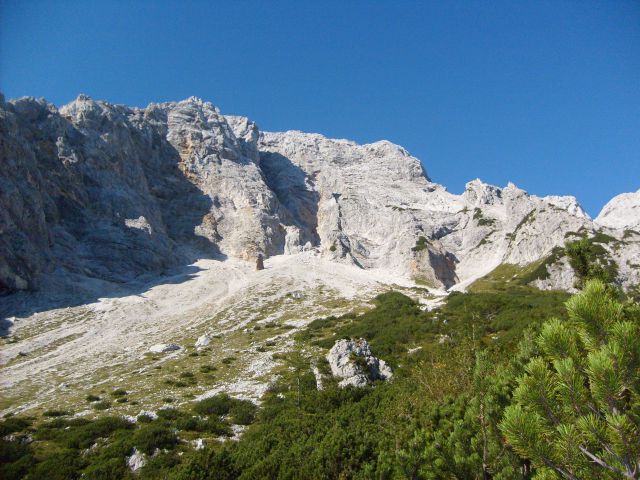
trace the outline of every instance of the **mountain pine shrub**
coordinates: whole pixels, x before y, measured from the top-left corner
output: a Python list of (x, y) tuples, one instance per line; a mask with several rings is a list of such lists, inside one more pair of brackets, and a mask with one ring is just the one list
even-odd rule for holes
[(628, 308), (615, 298), (614, 292), (599, 279), (587, 282), (583, 291), (569, 300), (566, 305), (569, 317), (568, 321), (553, 319), (545, 323), (537, 339), (538, 354), (531, 359), (525, 367), (525, 373), (518, 378), (511, 405), (506, 408), (500, 427), (507, 441), (521, 457), (531, 460), (538, 469), (535, 479), (563, 478), (568, 479), (640, 479), (640, 320), (637, 308)]

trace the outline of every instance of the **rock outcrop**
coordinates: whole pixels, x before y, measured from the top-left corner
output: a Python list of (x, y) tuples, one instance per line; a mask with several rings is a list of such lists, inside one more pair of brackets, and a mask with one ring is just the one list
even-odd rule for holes
[(179, 350), (182, 348), (178, 345), (169, 343), (171, 344), (156, 344), (149, 348), (149, 352), (154, 353), (166, 353)]
[(211, 340), (212, 339), (206, 334), (199, 337), (198, 337), (194, 345), (198, 349), (206, 347), (210, 344)]
[(392, 370), (384, 361), (374, 357), (366, 340), (362, 339), (351, 340), (341, 339), (336, 342), (329, 352), (326, 357), (334, 376), (342, 379), (339, 383), (340, 387), (352, 386), (357, 387), (362, 387), (367, 385), (376, 380), (386, 380), (392, 378)]
[(144, 467), (147, 463), (146, 454), (142, 453), (135, 448), (134, 447), (132, 454), (126, 458), (126, 462), (131, 471), (135, 472)]
[[(535, 197), (511, 184), (503, 189), (475, 180), (467, 184), (464, 194), (455, 196), (429, 178), (420, 161), (398, 146), (386, 141), (363, 145), (295, 131), (279, 133), (260, 132), (254, 122), (239, 116), (224, 116), (214, 105), (196, 98), (135, 108), (95, 101), (83, 95), (60, 109), (42, 99), (24, 98), (0, 103), (0, 293), (39, 288), (43, 280), (54, 278), (58, 285), (70, 277), (125, 283), (143, 274), (156, 275), (199, 258), (239, 257), (248, 260), (315, 249), (330, 259), (405, 276), (437, 289), (467, 283), (504, 263), (523, 265), (542, 260), (573, 231), (591, 234), (607, 226), (621, 240), (625, 229), (639, 228), (639, 193), (621, 195), (609, 203), (594, 224), (573, 197)], [(631, 267), (621, 275), (621, 281), (632, 281), (638, 239), (629, 233), (623, 249), (612, 254)]]

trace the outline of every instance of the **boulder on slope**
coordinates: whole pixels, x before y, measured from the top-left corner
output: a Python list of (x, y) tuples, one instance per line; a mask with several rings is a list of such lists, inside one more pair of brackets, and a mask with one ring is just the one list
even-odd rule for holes
[(168, 352), (180, 350), (181, 346), (174, 344), (169, 343), (171, 344), (157, 344), (150, 347), (149, 352), (156, 353), (166, 353)]
[(342, 379), (339, 383), (339, 387), (353, 386), (358, 387), (362, 387), (376, 380), (386, 380), (391, 378), (393, 374), (391, 368), (384, 361), (377, 358), (372, 354), (369, 344), (365, 339), (350, 340), (342, 339), (337, 341), (326, 356), (334, 376)]

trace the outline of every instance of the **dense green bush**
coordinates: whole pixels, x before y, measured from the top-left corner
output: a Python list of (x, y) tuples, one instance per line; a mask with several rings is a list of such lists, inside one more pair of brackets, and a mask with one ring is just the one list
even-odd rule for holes
[(230, 415), (232, 423), (246, 425), (253, 422), (257, 408), (251, 401), (235, 399), (226, 394), (219, 394), (205, 399), (198, 402), (193, 406), (193, 410), (197, 413), (203, 415)]
[(602, 479), (637, 478), (640, 461), (640, 329), (640, 317), (635, 311), (629, 316), (623, 304), (614, 297), (611, 290), (598, 280), (590, 280), (582, 293), (573, 297), (567, 304), (570, 321), (551, 320), (545, 323), (537, 340), (538, 354), (529, 361), (513, 395), (513, 403), (506, 411), (501, 426), (509, 442), (520, 455), (533, 461), (544, 472), (545, 478), (597, 478)]
[(416, 242), (416, 245), (410, 249), (414, 252), (419, 252), (427, 248), (429, 244), (427, 238), (423, 236), (419, 236)]
[(114, 458), (108, 458), (103, 461), (94, 463), (89, 466), (83, 471), (85, 478), (93, 480), (110, 480), (131, 478), (123, 457), (116, 457)]
[[(146, 466), (135, 476), (140, 480), (157, 480), (165, 478), (168, 478), (167, 473), (180, 464), (181, 460), (180, 456), (175, 451), (165, 453), (163, 452), (148, 458)], [(112, 477), (116, 479), (120, 477)]]
[(160, 408), (156, 413), (158, 418), (166, 420), (175, 420), (184, 416), (184, 413), (174, 408)]
[(125, 396), (129, 393), (124, 389), (120, 388), (118, 388), (111, 392), (111, 395), (116, 398)]
[(48, 410), (44, 412), (43, 411), (43, 416), (48, 417), (59, 417), (71, 415), (71, 412), (64, 410)]
[(83, 424), (75, 425), (72, 423), (61, 429), (63, 433), (62, 437), (69, 448), (78, 449), (88, 448), (94, 443), (97, 438), (107, 437), (118, 430), (131, 430), (133, 425), (121, 417), (103, 417), (94, 421)]
[(233, 401), (229, 395), (225, 394), (220, 394), (204, 399), (198, 402), (193, 406), (193, 410), (197, 413), (204, 415), (224, 415), (228, 414), (231, 408)]
[(34, 462), (33, 451), (31, 447), (15, 441), (7, 441), (0, 438), (0, 477), (4, 480), (22, 479)]
[(140, 451), (147, 454), (151, 454), (157, 449), (172, 449), (178, 443), (178, 439), (172, 427), (155, 423), (151, 423), (140, 427), (134, 434), (133, 443)]
[(110, 408), (112, 403), (106, 400), (102, 400), (92, 404), (93, 408), (96, 410), (106, 410)]
[(73, 480), (81, 478), (82, 470), (87, 466), (87, 460), (83, 458), (75, 450), (62, 450), (64, 451), (54, 452), (47, 456), (40, 462), (30, 469), (28, 476), (29, 480)]
[(32, 425), (33, 421), (31, 418), (23, 417), (11, 416), (0, 421), (0, 437), (3, 437), (7, 435), (15, 432), (19, 432), (25, 430)]
[(257, 409), (257, 407), (252, 402), (245, 400), (236, 400), (233, 404), (230, 410), (231, 418), (232, 422), (236, 424), (245, 425), (249, 425), (254, 421)]
[(581, 285), (588, 280), (592, 279), (596, 279), (606, 283), (613, 282), (617, 276), (618, 272), (618, 266), (610, 257), (608, 253), (600, 243), (604, 240), (599, 237), (597, 238), (583, 238), (566, 244), (565, 248), (570, 264), (577, 276)]

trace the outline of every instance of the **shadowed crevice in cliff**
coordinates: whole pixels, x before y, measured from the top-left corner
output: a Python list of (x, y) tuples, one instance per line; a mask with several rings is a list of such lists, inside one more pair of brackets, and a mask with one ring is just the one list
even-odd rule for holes
[(320, 245), (320, 239), (317, 231), (318, 223), (318, 207), (320, 196), (314, 185), (314, 178), (308, 176), (303, 170), (284, 155), (273, 152), (260, 152), (260, 167), (263, 173), (266, 184), (276, 195), (280, 203), (286, 211), (281, 214), (282, 220), (287, 220), (300, 229), (300, 244), (304, 245), (308, 241), (314, 246)]
[(456, 263), (460, 262), (452, 252), (435, 252), (430, 249), (428, 251), (430, 265), (432, 266), (436, 278), (443, 284), (446, 289), (448, 289), (455, 285), (459, 280), (456, 273)]

